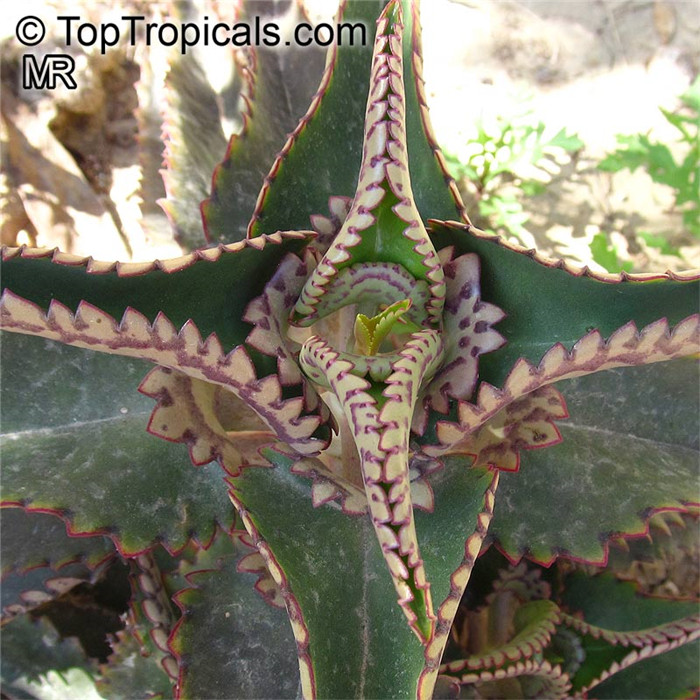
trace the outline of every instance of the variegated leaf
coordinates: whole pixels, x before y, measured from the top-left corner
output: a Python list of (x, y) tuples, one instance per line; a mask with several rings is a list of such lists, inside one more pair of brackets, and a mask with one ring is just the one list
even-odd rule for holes
[(413, 335), (391, 364), (391, 373), (380, 386), (381, 396), (374, 397), (371, 382), (352, 373), (354, 369), (352, 362), (342, 357), (320, 338), (313, 337), (303, 345), (300, 360), (305, 371), (316, 377), (322, 377), (337, 397), (358, 451), (367, 498), (375, 529), (399, 596), (399, 601), (413, 629), (424, 641), (430, 637), (433, 616), (428, 583), (425, 578), (414, 527), (408, 468), (410, 417), (423, 381), (433, 373), (441, 358), (441, 341), (436, 331), (419, 331)]
[(666, 319), (661, 319), (638, 331), (634, 323), (630, 322), (613, 333), (606, 341), (598, 331), (592, 331), (577, 342), (569, 352), (561, 343), (551, 347), (536, 367), (523, 357), (514, 365), (501, 389), (482, 382), (475, 404), (459, 401), (459, 425), (444, 421), (438, 422), (437, 435), (444, 449), (450, 449), (455, 442), (461, 440), (482, 425), (507, 405), (538, 388), (554, 382), (607, 369), (667, 361), (696, 353), (700, 345), (700, 314), (687, 317), (671, 330)]
[(438, 448), (425, 447), (425, 452), (432, 455), (451, 454), (463, 454), (475, 457), (474, 466), (486, 466), (507, 471), (518, 471), (521, 450), (548, 447), (561, 442), (561, 436), (554, 421), (568, 417), (564, 398), (553, 386), (545, 386), (508, 404), (472, 433), (455, 424), (440, 424), (440, 437), (448, 443), (450, 447)]
[(179, 330), (161, 313), (152, 324), (141, 313), (129, 308), (119, 322), (94, 306), (81, 301), (74, 314), (60, 302), (53, 301), (45, 314), (41, 308), (6, 291), (0, 303), (4, 328), (57, 340), (70, 345), (151, 360), (157, 364), (179, 370), (194, 378), (226, 387), (253, 408), (276, 435), (302, 453), (317, 452), (322, 444), (311, 436), (321, 422), (318, 417), (302, 415), (304, 408), (304, 398), (283, 399), (281, 386), (276, 374), (258, 379), (255, 368), (245, 348), (240, 346), (226, 355), (214, 333), (204, 341), (194, 323), (189, 321)]
[[(174, 442), (181, 442), (187, 445), (193, 464), (197, 466), (217, 460), (226, 471), (233, 476), (237, 475), (242, 467), (250, 464), (265, 465), (266, 461), (260, 456), (258, 449), (275, 443), (275, 436), (267, 430), (265, 424), (234, 395), (222, 387), (163, 367), (156, 367), (148, 374), (139, 387), (140, 392), (158, 401), (149, 421), (148, 430), (153, 434)], [(224, 427), (222, 420), (232, 421)]]
[[(427, 300), (422, 306), (433, 325), (439, 322), (444, 302), (445, 286), (442, 268), (414, 202), (408, 168), (405, 125), (405, 101), (403, 75), (403, 34), (401, 4), (391, 2), (380, 17), (375, 41), (370, 88), (365, 120), (364, 149), (358, 185), (349, 213), (339, 233), (305, 285), (297, 306), (295, 317), (299, 323), (308, 323), (329, 313), (323, 297), (337, 285), (347, 286), (342, 277), (355, 267), (369, 262), (398, 265), (415, 281), (422, 281), (430, 292)], [(397, 298), (390, 298), (389, 303), (404, 299), (407, 295), (403, 294)]]

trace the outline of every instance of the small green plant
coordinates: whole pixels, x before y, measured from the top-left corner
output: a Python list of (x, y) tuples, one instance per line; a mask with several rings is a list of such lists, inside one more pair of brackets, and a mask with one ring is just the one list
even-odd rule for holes
[(615, 273), (623, 270), (630, 273), (632, 267), (632, 263), (628, 261), (622, 262), (617, 248), (609, 241), (607, 232), (600, 232), (595, 234), (590, 244), (590, 248), (592, 259), (610, 273)]
[[(675, 148), (655, 140), (647, 134), (617, 135), (619, 148), (605, 157), (597, 166), (601, 171), (615, 173), (624, 170), (634, 171), (640, 168), (646, 171), (654, 182), (672, 189), (674, 193), (674, 208), (681, 213), (684, 229), (696, 238), (700, 238), (700, 76), (680, 97), (681, 107), (675, 111), (660, 108), (664, 117), (680, 134)], [(680, 256), (680, 251), (669, 239), (669, 235), (652, 234), (643, 231), (636, 234), (649, 246), (658, 249), (661, 253)]]
[[(196, 183), (210, 182), (211, 114), (192, 75), (180, 82), (168, 131), (168, 207), (179, 235), (193, 243), (193, 252), (173, 259), (123, 263), (24, 246), (2, 247), (2, 337), (3, 697), (27, 697), (28, 679), (81, 667), (105, 698), (361, 698), (504, 697), (639, 696), (651, 688), (673, 698), (694, 689), (700, 621), (695, 600), (649, 598), (624, 579), (634, 562), (607, 565), (611, 545), (647, 533), (652, 515), (674, 510), (692, 527), (697, 494), (697, 350), (700, 339), (698, 273), (602, 276), (523, 250), (471, 225), (433, 136), (423, 89), (417, 3), (347, 0), (341, 17), (368, 26), (368, 46), (334, 45), (296, 129), (287, 122), (303, 81), (273, 53), (258, 52), (246, 66), (249, 91), (245, 127), (222, 154), (201, 209)], [(108, 630), (95, 649), (79, 631)], [(537, 127), (530, 150), (545, 147)], [(91, 623), (70, 625), (86, 609)]]
[(540, 194), (544, 189), (552, 172), (560, 167), (559, 162), (564, 155), (569, 156), (583, 147), (583, 143), (576, 135), (568, 134), (564, 127), (554, 135), (547, 135), (545, 124), (541, 122), (533, 123), (530, 110), (508, 117), (498, 116), (492, 120), (479, 120), (476, 125), (476, 135), (468, 140), (460, 154), (448, 154), (447, 160), (450, 171), (460, 185), (468, 203), (473, 202), (478, 208), (477, 222), (486, 229), (521, 239), (528, 233), (525, 225), (530, 218), (522, 205), (523, 198)]

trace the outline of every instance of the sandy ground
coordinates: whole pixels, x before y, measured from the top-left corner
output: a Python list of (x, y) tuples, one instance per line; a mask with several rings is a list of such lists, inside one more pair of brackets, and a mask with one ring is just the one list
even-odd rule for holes
[[(458, 155), (472, 134), (476, 120), (510, 115), (529, 107), (534, 121), (542, 120), (553, 135), (562, 127), (578, 134), (586, 146), (576, 162), (555, 178), (543, 195), (523, 203), (532, 218), (526, 227), (533, 233), (529, 245), (589, 262), (588, 241), (603, 228), (611, 233), (622, 253), (635, 253), (635, 231), (640, 228), (654, 232), (677, 231), (681, 228), (679, 215), (670, 211), (674, 200), (669, 189), (653, 184), (645, 172), (606, 174), (594, 170), (595, 163), (616, 145), (615, 134), (649, 133), (661, 142), (673, 143), (677, 134), (659, 111), (660, 105), (672, 110), (700, 67), (700, 2), (694, 1), (659, 2), (604, 0), (530, 0), (512, 1), (461, 0), (433, 0), (423, 4), (425, 79), (435, 130), (444, 149)], [(676, 268), (700, 266), (698, 245), (684, 247), (685, 261), (654, 255), (654, 261), (637, 255), (635, 263)]]

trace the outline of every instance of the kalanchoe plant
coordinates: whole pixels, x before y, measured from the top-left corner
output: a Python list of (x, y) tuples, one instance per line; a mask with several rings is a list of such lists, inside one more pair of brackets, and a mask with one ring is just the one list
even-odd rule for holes
[[(250, 107), (242, 135), (235, 136), (202, 207), (207, 242), (181, 258), (147, 263), (99, 262), (48, 249), (4, 248), (2, 276), (3, 386), (3, 499), (8, 519), (3, 540), (5, 637), (16, 651), (3, 670), (6, 685), (49, 669), (85, 666), (104, 697), (193, 697), (429, 697), (446, 694), (476, 697), (583, 695), (594, 687), (613, 696), (632, 682), (623, 671), (637, 662), (641, 684), (664, 668), (670, 697), (697, 682), (687, 671), (700, 626), (695, 602), (641, 598), (631, 583), (551, 566), (561, 560), (605, 564), (610, 541), (645, 533), (655, 511), (691, 512), (697, 501), (696, 380), (698, 274), (597, 275), (504, 243), (471, 227), (431, 132), (422, 84), (418, 12), (411, 2), (348, 2), (340, 10), (345, 21), (364, 21), (374, 39), (367, 48), (333, 46), (312, 104), (275, 157), (261, 135), (268, 124), (280, 130), (273, 103)], [(102, 665), (87, 663), (71, 640), (60, 641), (28, 623), (76, 587), (92, 596), (120, 575), (128, 606), (110, 652), (92, 651)], [(270, 96), (271, 67), (262, 59), (248, 76), (251, 95)], [(182, 198), (168, 209), (184, 239), (191, 240), (192, 203)], [(247, 227), (235, 198), (242, 184), (262, 187)], [(169, 172), (170, 192), (186, 196), (185, 174)], [(270, 157), (270, 174), (258, 179), (249, 166)], [(189, 158), (171, 143), (172, 162), (206, 162)], [(73, 538), (65, 539), (51, 514), (62, 516)]]

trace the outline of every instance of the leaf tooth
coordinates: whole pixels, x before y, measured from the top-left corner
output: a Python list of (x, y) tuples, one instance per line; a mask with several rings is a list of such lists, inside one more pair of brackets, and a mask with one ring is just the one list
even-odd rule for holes
[(237, 380), (242, 384), (252, 384), (257, 378), (254, 366), (247, 352), (243, 346), (238, 346), (229, 353), (226, 359), (227, 369), (235, 375)]
[(158, 312), (152, 325), (152, 330), (159, 344), (170, 346), (175, 342), (178, 336), (177, 330), (173, 324), (163, 312)]
[(74, 316), (69, 308), (54, 298), (50, 303), (46, 315), (46, 319), (49, 326), (57, 330), (70, 327), (74, 322)]
[(97, 307), (85, 301), (80, 301), (77, 308), (74, 318), (74, 326), (77, 331), (89, 331), (91, 338), (102, 340), (108, 343), (117, 333), (118, 329), (116, 321), (108, 314)]
[(150, 344), (151, 340), (150, 324), (148, 320), (142, 313), (131, 307), (127, 307), (122, 317), (119, 327), (120, 334), (124, 337), (127, 343), (137, 347), (140, 345), (145, 348)]
[(56, 263), (68, 266), (83, 266), (86, 261), (86, 257), (68, 253), (58, 250), (53, 256), (52, 261)]
[(673, 330), (671, 334), (671, 339), (673, 343), (674, 347), (679, 346), (691, 345), (693, 342), (698, 344), (698, 337), (700, 334), (700, 315), (696, 315), (689, 317), (678, 324)]
[(321, 235), (331, 235), (335, 232), (335, 228), (332, 222), (329, 218), (319, 214), (312, 214), (310, 217), (312, 228)]
[(208, 262), (215, 262), (219, 260), (225, 251), (225, 249), (221, 244), (213, 248), (200, 249), (196, 251), (197, 257), (202, 260)]
[(577, 364), (584, 365), (588, 362), (593, 360), (605, 347), (605, 342), (600, 332), (596, 329), (584, 336), (578, 341), (574, 345), (570, 354), (571, 359)]
[(264, 236), (259, 236), (251, 239), (247, 239), (247, 244), (251, 247), (260, 250), (264, 248), (266, 241)]
[(5, 289), (0, 298), (0, 310), (3, 326), (7, 328), (22, 327), (31, 333), (33, 328), (42, 329), (45, 325), (45, 315), (38, 305), (32, 303), (13, 293), (9, 289)]
[(27, 249), (25, 245), (20, 247), (3, 245), (0, 249), (0, 257), (3, 262), (10, 260), (16, 257), (21, 257), (23, 249)]
[(91, 257), (87, 258), (86, 271), (92, 274), (105, 274), (119, 269), (119, 262), (95, 260)]
[(494, 409), (500, 402), (505, 392), (485, 382), (481, 385), (479, 392), (479, 404), (487, 411)]
[(372, 517), (374, 522), (379, 524), (391, 521), (391, 510), (385, 493), (380, 484), (379, 480), (373, 481), (366, 477), (365, 484), (365, 490)]
[(214, 362), (221, 363), (224, 358), (224, 352), (223, 347), (216, 333), (211, 333), (203, 343), (201, 351), (213, 364)]
[[(118, 262), (116, 267), (118, 275), (121, 277), (140, 276), (152, 270), (153, 266), (153, 262)], [(89, 264), (87, 270), (89, 272), (93, 272), (94, 268)]]
[(59, 252), (58, 248), (35, 248), (23, 246), (20, 249), (21, 256), (24, 258), (37, 259), (47, 257), (52, 257), (55, 253)]
[[(535, 383), (540, 381), (540, 377), (550, 376), (569, 361), (570, 354), (561, 343), (557, 343), (546, 352), (536, 369), (533, 368), (532, 374), (538, 377), (530, 377), (530, 384)], [(509, 389), (513, 386), (513, 391), (518, 390), (518, 386), (514, 381), (510, 381), (510, 374), (506, 381), (506, 385)]]
[(177, 335), (182, 342), (184, 351), (189, 355), (194, 356), (202, 354), (203, 342), (200, 332), (193, 320), (189, 319), (182, 327)]

